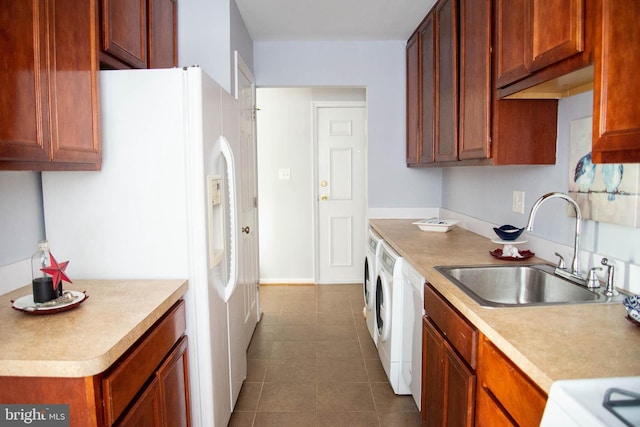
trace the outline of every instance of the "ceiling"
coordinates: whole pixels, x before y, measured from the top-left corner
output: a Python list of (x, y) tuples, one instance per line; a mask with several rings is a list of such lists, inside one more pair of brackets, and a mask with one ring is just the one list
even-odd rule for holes
[(385, 40), (407, 40), (435, 2), (435, 0), (235, 0), (247, 28), (254, 42), (263, 41), (358, 41)]

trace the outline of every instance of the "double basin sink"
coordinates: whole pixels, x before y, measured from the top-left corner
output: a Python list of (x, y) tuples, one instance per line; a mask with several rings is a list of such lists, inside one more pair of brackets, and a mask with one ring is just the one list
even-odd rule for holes
[(553, 266), (545, 264), (535, 264), (533, 265), (519, 265), (501, 266), (497, 265), (475, 266), (440, 266), (435, 268), (456, 285), (479, 304), (486, 307), (513, 307), (570, 304), (620, 302), (624, 299), (625, 295), (619, 294), (612, 297), (607, 297), (602, 294), (603, 286), (594, 290), (573, 283), (555, 274)]

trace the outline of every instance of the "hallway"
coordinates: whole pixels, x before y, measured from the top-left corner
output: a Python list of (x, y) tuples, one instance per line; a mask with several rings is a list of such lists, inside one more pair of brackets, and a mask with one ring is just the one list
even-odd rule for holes
[(420, 414), (411, 396), (397, 396), (392, 391), (363, 317), (362, 285), (327, 285), (309, 286), (301, 285), (279, 286), (261, 286), (260, 292), (263, 318), (256, 329), (248, 350), (248, 373), (229, 425), (234, 427), (269, 426), (335, 427), (340, 426), (357, 427), (420, 426)]

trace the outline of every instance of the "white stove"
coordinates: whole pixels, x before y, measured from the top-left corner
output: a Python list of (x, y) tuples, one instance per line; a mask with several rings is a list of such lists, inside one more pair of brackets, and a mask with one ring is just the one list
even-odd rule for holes
[[(602, 378), (558, 381), (552, 384), (540, 427), (562, 426), (566, 427), (601, 426), (611, 427), (618, 426), (640, 426), (640, 402), (637, 398), (640, 393), (640, 377), (615, 377), (611, 378)], [(611, 404), (609, 409), (602, 405), (608, 392)]]

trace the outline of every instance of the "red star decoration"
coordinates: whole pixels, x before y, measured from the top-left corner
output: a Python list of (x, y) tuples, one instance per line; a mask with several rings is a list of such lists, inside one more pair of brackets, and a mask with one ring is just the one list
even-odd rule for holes
[(53, 287), (55, 291), (63, 280), (69, 283), (73, 283), (64, 272), (69, 262), (67, 261), (60, 263), (57, 262), (51, 253), (50, 254), (51, 267), (43, 268), (40, 270), (51, 275), (53, 279)]

